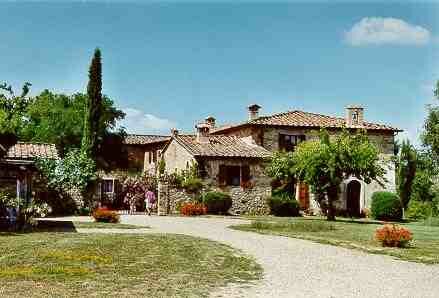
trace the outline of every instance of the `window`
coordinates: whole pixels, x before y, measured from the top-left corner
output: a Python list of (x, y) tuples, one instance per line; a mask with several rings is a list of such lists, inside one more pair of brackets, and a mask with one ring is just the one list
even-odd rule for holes
[(102, 193), (114, 193), (114, 179), (110, 178), (108, 179), (103, 179), (101, 184), (102, 188)]
[(356, 112), (352, 112), (352, 124), (358, 124), (358, 112), (354, 111)]
[(301, 142), (306, 140), (306, 139), (305, 135), (295, 135), (279, 134), (279, 150), (282, 151), (294, 151), (296, 146)]
[(238, 186), (247, 185), (251, 179), (249, 166), (232, 166), (220, 165), (219, 178), (219, 184), (223, 186)]
[(149, 151), (148, 153), (149, 157), (149, 161), (150, 165), (152, 163), (156, 163), (157, 161), (157, 151)]

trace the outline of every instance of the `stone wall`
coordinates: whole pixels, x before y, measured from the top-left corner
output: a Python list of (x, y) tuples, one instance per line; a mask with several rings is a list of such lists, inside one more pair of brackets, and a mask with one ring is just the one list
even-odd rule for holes
[(182, 147), (178, 142), (173, 139), (166, 149), (163, 153), (163, 157), (165, 161), (166, 165), (166, 169), (165, 169), (167, 173), (174, 173), (177, 169), (177, 171), (186, 170), (188, 165), (195, 161), (194, 157), (187, 152), (187, 150)]

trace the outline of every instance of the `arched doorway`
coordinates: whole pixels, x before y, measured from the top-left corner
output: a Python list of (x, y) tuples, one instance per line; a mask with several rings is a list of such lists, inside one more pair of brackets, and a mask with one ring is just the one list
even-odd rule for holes
[(347, 211), (349, 216), (354, 217), (359, 217), (360, 215), (360, 200), (361, 188), (361, 184), (358, 180), (353, 180), (348, 183), (347, 188)]

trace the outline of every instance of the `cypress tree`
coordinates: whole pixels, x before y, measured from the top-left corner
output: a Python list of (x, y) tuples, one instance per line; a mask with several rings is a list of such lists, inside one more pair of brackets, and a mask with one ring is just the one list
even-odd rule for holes
[(88, 99), (85, 107), (84, 130), (82, 141), (82, 151), (94, 159), (97, 149), (99, 125), (100, 121), (102, 106), (102, 72), (101, 53), (99, 48), (96, 48), (94, 54), (89, 70), (89, 80), (87, 90)]

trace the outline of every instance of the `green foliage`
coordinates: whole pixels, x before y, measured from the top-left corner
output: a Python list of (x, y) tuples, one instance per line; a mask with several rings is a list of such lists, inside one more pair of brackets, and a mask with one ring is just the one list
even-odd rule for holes
[(369, 140), (366, 134), (362, 132), (355, 134), (350, 134), (346, 129), (339, 135), (330, 138), (328, 133), (322, 129), (319, 140), (302, 142), (292, 154), (279, 153), (274, 155), (268, 168), (268, 174), (276, 178), (295, 177), (300, 181), (307, 183), (316, 195), (320, 203), (324, 204), (324, 198), (328, 198), (327, 207), (328, 211), (327, 214), (328, 220), (335, 220), (335, 209), (332, 203), (338, 199), (340, 191), (339, 186), (342, 181), (352, 176), (354, 176), (368, 183), (375, 181), (382, 183), (384, 180), (384, 175), (385, 171), (380, 162), (378, 150)]
[(10, 207), (14, 208), (18, 207), (18, 202), (17, 198), (6, 192), (0, 192), (0, 209), (2, 208), (6, 208)]
[(182, 187), (189, 193), (196, 193), (200, 191), (202, 189), (203, 185), (202, 179), (195, 177), (187, 177), (182, 183)]
[(161, 176), (162, 175), (165, 173), (166, 167), (166, 163), (164, 159), (165, 158), (161, 158), (158, 164), (158, 172)]
[(288, 194), (286, 193), (281, 194), (281, 193), (268, 198), (267, 202), (270, 209), (271, 214), (278, 216), (300, 216), (299, 210), (300, 210), (299, 202)]
[(405, 217), (409, 219), (414, 220), (426, 219), (430, 217), (437, 216), (439, 215), (439, 211), (437, 206), (434, 203), (430, 202), (424, 202), (413, 200), (409, 203), (407, 211), (405, 212)]
[(411, 198), (413, 182), (415, 178), (417, 165), (417, 152), (408, 140), (402, 142), (399, 154), (396, 159), (396, 176), (397, 188), (398, 194), (401, 199), (401, 202), (404, 209), (407, 209), (407, 207)]
[(98, 134), (101, 114), (102, 106), (102, 72), (101, 53), (99, 49), (95, 49), (94, 56), (91, 63), (89, 71), (89, 80), (87, 90), (88, 99), (85, 110), (86, 112), (84, 119), (84, 130), (81, 147), (84, 152), (93, 158), (96, 158), (98, 139)]
[(374, 192), (372, 196), (371, 213), (373, 218), (375, 219), (387, 221), (400, 221), (402, 218), (402, 207), (401, 202), (399, 198), (396, 194), (390, 192), (382, 191)]
[(212, 191), (205, 193), (202, 197), (202, 202), (207, 208), (207, 212), (210, 214), (227, 214), (228, 210), (231, 208), (232, 204), (232, 199), (228, 194), (221, 192)]
[[(428, 115), (426, 120), (425, 120), (423, 133), (421, 137), (423, 144), (430, 150), (432, 154), (434, 154), (436, 158), (439, 157), (439, 106), (435, 105), (436, 106), (430, 105), (428, 108)], [(437, 81), (436, 86), (434, 93), (435, 97), (439, 100), (439, 81)]]
[[(40, 94), (31, 100), (27, 108), (25, 115), (27, 122), (19, 132), (20, 139), (27, 141), (51, 143), (55, 144), (61, 155), (73, 148), (79, 148), (83, 134), (84, 114), (84, 107), (88, 99), (87, 95), (78, 93), (72, 95), (58, 94), (45, 90)], [(125, 115), (122, 111), (115, 108), (112, 100), (104, 95), (102, 103), (101, 118), (98, 135), (100, 143), (103, 143), (115, 128), (117, 120), (121, 120)], [(123, 134), (123, 131), (114, 134)]]
[(10, 134), (17, 135), (26, 122), (25, 113), (27, 107), (31, 101), (27, 96), (31, 84), (26, 82), (23, 87), (22, 92), (19, 96), (15, 95), (13, 91), (11, 86), (4, 83), (0, 83), (0, 134)]
[(83, 192), (85, 191), (90, 182), (96, 178), (95, 173), (95, 163), (83, 152), (77, 149), (70, 150), (63, 159), (39, 159), (36, 164), (41, 173), (46, 177), (49, 187), (61, 191), (66, 191), (73, 188)]

